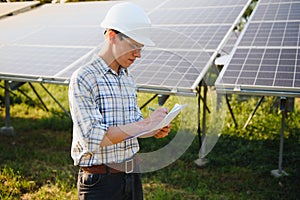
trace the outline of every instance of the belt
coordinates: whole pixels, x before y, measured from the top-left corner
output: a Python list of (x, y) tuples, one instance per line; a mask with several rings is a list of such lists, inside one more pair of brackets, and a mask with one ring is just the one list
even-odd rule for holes
[(95, 165), (87, 167), (81, 167), (81, 170), (84, 172), (92, 174), (106, 174), (113, 173), (111, 174), (120, 173), (132, 173), (134, 170), (134, 162), (132, 158), (131, 160), (130, 160), (120, 163), (107, 164)]

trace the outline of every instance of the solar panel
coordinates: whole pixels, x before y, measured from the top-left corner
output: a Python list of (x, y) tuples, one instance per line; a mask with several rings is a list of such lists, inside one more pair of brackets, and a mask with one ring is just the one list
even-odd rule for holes
[(220, 45), (227, 34), (233, 29), (233, 25), (241, 15), (245, 5), (245, 1), (228, 1), (223, 4), (218, 1), (190, 0), (177, 0), (175, 1), (167, 1), (159, 7), (150, 13), (150, 17), (153, 23), (154, 28), (153, 35), (153, 39), (157, 45), (158, 50), (151, 49), (145, 52), (143, 58), (132, 66), (132, 71), (137, 77), (137, 85), (146, 88), (160, 88), (169, 91), (176, 92), (180, 91), (191, 92), (197, 87), (199, 82), (204, 76), (216, 55)]
[(193, 50), (197, 49), (200, 50), (215, 51), (224, 37), (224, 36), (231, 26), (229, 25), (201, 25), (195, 26), (197, 25), (185, 26), (187, 25), (179, 26), (175, 26), (167, 25), (162, 27), (156, 25), (152, 31), (152, 39), (156, 42), (156, 46), (164, 48), (173, 49), (178, 49)]
[(299, 1), (261, 1), (258, 4), (236, 47), (235, 48), (230, 60), (222, 71), (216, 82), (217, 90), (221, 92), (233, 92), (245, 94), (253, 94), (287, 96), (300, 96), (300, 45), (299, 41), (300, 35), (300, 5)]
[(293, 2), (300, 2), (299, 0), (260, 0), (261, 4), (267, 4), (274, 3), (278, 3)]
[(245, 6), (245, 0), (229, 0), (225, 1), (213, 0), (208, 1), (206, 0), (179, 0), (173, 1), (173, 0), (171, 1), (166, 1), (166, 3), (164, 6), (164, 7), (169, 8), (185, 8), (204, 7), (217, 7), (224, 6), (222, 7), (231, 6), (229, 7), (237, 5), (244, 6)]
[[(100, 27), (100, 23), (109, 8), (114, 4), (119, 3), (116, 1), (109, 2), (93, 2), (58, 4), (49, 4), (25, 13), (0, 20), (0, 78), (21, 81), (40, 81), (67, 84), (72, 72), (96, 55), (103, 41), (103, 31)], [(149, 90), (156, 89), (172, 92), (193, 93), (198, 84), (204, 76), (221, 44), (245, 9), (251, 1), (227, 1), (222, 4), (218, 1), (190, 0), (186, 1), (180, 0), (165, 1), (157, 0), (151, 1), (141, 0), (136, 2), (145, 8), (151, 19), (154, 27), (152, 31), (153, 39), (157, 45), (155, 48), (148, 48), (143, 52), (142, 57), (130, 69), (136, 77), (137, 86), (141, 89)]]
[[(0, 21), (1, 32), (0, 33), (0, 78), (19, 81), (34, 81), (57, 82), (63, 84), (67, 84), (69, 78), (79, 63), (90, 55), (93, 55), (94, 51), (103, 40), (103, 31), (100, 27), (101, 17), (103, 18), (106, 11), (115, 3), (107, 2), (100, 3), (52, 4), (47, 4), (28, 12), (5, 18)], [(67, 70), (73, 70), (68, 73)]]
[[(51, 26), (47, 26), (37, 30), (30, 34), (30, 37), (21, 38), (15, 41), (19, 44), (30, 45), (37, 45), (44, 46), (48, 45), (61, 46), (71, 46), (94, 47), (100, 44), (98, 43), (103, 41), (103, 30), (99, 27), (95, 26), (81, 27), (63, 27)], [(78, 38), (86, 38), (83, 40), (78, 40)]]
[(259, 6), (258, 7), (256, 12), (252, 19), (253, 23), (255, 21), (271, 21), (290, 20), (288, 21), (295, 20), (300, 20), (300, 15), (299, 17), (300, 9), (300, 1), (296, 2), (287, 2), (276, 4), (263, 4)]
[(268, 22), (254, 23), (250, 23), (239, 45), (240, 46), (255, 46), (282, 47), (299, 46), (299, 35), (300, 21), (291, 22), (288, 21), (284, 22)]
[(198, 77), (202, 69), (198, 66), (205, 66), (207, 61), (211, 54), (203, 51), (190, 52), (186, 51), (173, 51), (163, 50), (159, 51), (158, 50), (154, 51), (150, 51), (144, 56), (142, 60), (138, 61), (137, 64), (133, 65), (131, 69), (133, 74), (137, 77), (137, 82), (144, 88), (159, 88), (176, 93), (181, 91), (185, 92), (186, 88), (190, 88)]
[(61, 70), (75, 62), (79, 58), (80, 58), (93, 49), (91, 48), (77, 48), (61, 47), (39, 46), (31, 46), (8, 45), (0, 47), (0, 64), (2, 73), (0, 73), (0, 76), (3, 77), (4, 72), (10, 75), (14, 75), (18, 77), (27, 76), (38, 77), (36, 78), (45, 77), (52, 77), (56, 75)]
[(161, 25), (162, 24), (218, 24), (230, 24), (230, 25), (234, 22), (244, 6), (237, 6), (225, 7), (222, 6), (218, 7), (200, 7), (182, 8), (182, 7), (170, 9), (170, 8), (162, 8), (156, 11), (151, 14), (152, 23)]

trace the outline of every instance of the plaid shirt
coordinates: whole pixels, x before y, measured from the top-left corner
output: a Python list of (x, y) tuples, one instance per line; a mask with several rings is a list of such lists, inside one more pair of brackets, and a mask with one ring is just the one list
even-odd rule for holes
[(142, 120), (142, 114), (137, 104), (136, 97), (136, 87), (133, 78), (125, 68), (121, 68), (119, 74), (113, 71), (101, 58), (98, 58), (91, 63), (75, 71), (72, 76), (69, 87), (69, 97), (70, 107), (73, 123), (73, 137), (71, 153), (75, 165), (83, 166), (87, 166), (114, 163), (119, 163), (129, 159), (138, 152), (139, 148), (138, 140), (136, 138), (127, 140), (116, 144), (104, 147), (99, 146), (109, 126), (114, 126), (123, 125)]

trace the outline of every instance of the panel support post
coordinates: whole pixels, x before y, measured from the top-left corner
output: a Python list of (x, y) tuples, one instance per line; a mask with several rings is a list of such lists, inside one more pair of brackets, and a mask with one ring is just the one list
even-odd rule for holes
[[(207, 111), (211, 112), (207, 109), (206, 99), (207, 101), (207, 86), (202, 80), (199, 84), (198, 97), (198, 136), (200, 149), (199, 152), (199, 158), (193, 162), (199, 167), (205, 167), (208, 162), (208, 160), (200, 155), (202, 155), (205, 153), (206, 143), (206, 111)], [(203, 102), (202, 121), (202, 131), (201, 128), (201, 124), (200, 126), (201, 120), (201, 109), (200, 105), (201, 93), (201, 89), (202, 85), (204, 89), (203, 98)]]
[(43, 88), (48, 94), (58, 105), (65, 113), (70, 119), (71, 117), (71, 115), (62, 105), (51, 93), (41, 82), (42, 89)]
[(14, 136), (14, 130), (12, 126), (10, 126), (10, 99), (9, 84), (7, 80), (5, 80), (5, 109), (6, 113), (5, 120), (5, 126), (3, 127), (1, 127), (0, 131), (1, 135)]
[(202, 134), (201, 139), (202, 143), (201, 148), (202, 153), (204, 153), (206, 150), (206, 143), (205, 145), (206, 141), (206, 121), (207, 113), (206, 106), (207, 98), (207, 94), (208, 88), (207, 90), (207, 86), (204, 82), (204, 92), (203, 96), (204, 102), (202, 108), (203, 112), (202, 113)]
[(163, 106), (169, 97), (169, 95), (158, 95), (158, 102), (159, 106)]
[(235, 128), (239, 127), (238, 126), (238, 125), (235, 118), (233, 111), (230, 104), (229, 99), (227, 94), (225, 94), (226, 103), (230, 112), (232, 118), (234, 122)]
[(287, 101), (286, 97), (281, 97), (280, 102), (280, 108), (282, 116), (281, 123), (280, 140), (279, 156), (278, 165), (278, 169), (274, 170), (271, 171), (271, 174), (277, 178), (283, 176), (287, 176), (288, 174), (284, 171), (282, 169), (283, 150), (284, 138), (284, 134), (285, 122), (284, 124), (286, 113), (286, 108), (287, 106), (286, 101)]
[(142, 109), (146, 106), (159, 95), (157, 94), (156, 94), (152, 97), (145, 103), (139, 108)]
[(243, 128), (244, 129), (246, 129), (251, 120), (255, 114), (258, 108), (264, 99), (264, 96), (262, 96), (259, 101), (256, 105), (254, 109), (250, 115), (248, 119)]
[(201, 136), (201, 127), (200, 123), (201, 119), (201, 109), (200, 105), (201, 95), (201, 90), (202, 80), (199, 84), (198, 88), (198, 92), (197, 107), (198, 107), (197, 112), (198, 110), (197, 115), (198, 128), (197, 130), (198, 136), (199, 148), (201, 148), (202, 139)]

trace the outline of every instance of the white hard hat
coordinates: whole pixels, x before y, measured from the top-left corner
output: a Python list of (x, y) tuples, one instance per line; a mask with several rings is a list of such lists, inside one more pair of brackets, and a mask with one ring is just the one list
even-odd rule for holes
[(154, 42), (150, 38), (150, 34), (151, 22), (149, 18), (145, 12), (142, 8), (132, 3), (124, 2), (125, 3), (120, 3), (113, 6), (109, 10), (101, 24), (101, 27), (108, 29), (113, 29), (118, 31), (124, 34), (137, 42), (146, 46), (154, 46)]

